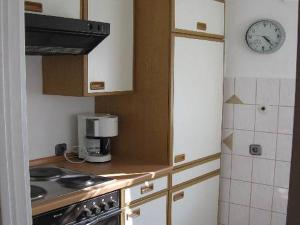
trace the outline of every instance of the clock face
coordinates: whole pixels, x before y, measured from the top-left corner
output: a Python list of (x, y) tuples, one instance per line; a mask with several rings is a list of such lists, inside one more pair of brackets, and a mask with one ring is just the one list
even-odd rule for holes
[(283, 44), (285, 40), (285, 33), (284, 29), (278, 22), (271, 20), (260, 20), (251, 25), (246, 34), (246, 41), (249, 47), (254, 51), (259, 53), (266, 54), (272, 53), (278, 50)]

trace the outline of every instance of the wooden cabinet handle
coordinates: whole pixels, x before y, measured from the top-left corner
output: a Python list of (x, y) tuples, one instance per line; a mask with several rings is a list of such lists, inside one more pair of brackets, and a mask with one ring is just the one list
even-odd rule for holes
[(178, 193), (173, 196), (173, 201), (175, 202), (180, 200), (184, 198), (184, 192), (183, 191), (179, 193)]
[(174, 159), (174, 163), (177, 163), (185, 161), (186, 156), (184, 155), (186, 154), (182, 154), (180, 155), (176, 155)]
[(142, 195), (152, 191), (154, 190), (154, 184), (152, 183), (150, 184), (146, 183), (146, 185), (142, 186), (141, 189), (141, 193)]
[(93, 81), (95, 82), (90, 82), (90, 89), (93, 90), (104, 90), (105, 88), (105, 82), (99, 81), (101, 82), (97, 81)]
[(126, 217), (128, 221), (129, 218), (136, 218), (140, 216), (141, 214), (141, 210), (140, 209), (137, 209), (133, 210), (128, 213), (127, 213)]
[(25, 11), (37, 12), (41, 12), (39, 13), (43, 12), (43, 7), (42, 3), (27, 1), (25, 1)]
[(207, 29), (207, 24), (202, 22), (197, 22), (197, 29), (202, 31), (206, 31)]

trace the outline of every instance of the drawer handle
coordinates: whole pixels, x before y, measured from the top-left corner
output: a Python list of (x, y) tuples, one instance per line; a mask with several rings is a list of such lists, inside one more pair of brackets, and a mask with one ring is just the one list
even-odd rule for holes
[(185, 154), (183, 154), (175, 156), (174, 161), (174, 163), (178, 163), (184, 161), (185, 161), (185, 157), (186, 159)]
[(90, 85), (90, 90), (104, 90), (105, 88), (105, 82), (91, 82)]
[(152, 184), (146, 183), (144, 187), (143, 185), (141, 188), (141, 193), (142, 195), (152, 191), (154, 190), (154, 185), (155, 184), (151, 183)]
[(174, 195), (173, 197), (173, 201), (175, 202), (180, 200), (184, 198), (184, 192), (180, 192), (180, 193)]
[(37, 2), (25, 1), (25, 11), (37, 12), (41, 12), (39, 13), (43, 12), (43, 6), (42, 4)]
[(127, 217), (127, 221), (129, 218), (136, 218), (140, 216), (141, 214), (141, 210), (139, 209), (134, 209), (136, 210), (132, 210), (132, 211), (128, 213), (126, 217)]
[(197, 22), (197, 29), (202, 31), (206, 31), (207, 29), (207, 24), (202, 22)]

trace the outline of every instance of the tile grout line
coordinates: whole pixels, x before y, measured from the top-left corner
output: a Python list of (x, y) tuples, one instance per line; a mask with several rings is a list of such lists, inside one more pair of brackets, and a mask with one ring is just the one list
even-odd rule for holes
[[(228, 209), (228, 225), (230, 225), (230, 212), (231, 212), (231, 203), (230, 203), (231, 202), (231, 182), (232, 182), (232, 161), (234, 161), (232, 160), (232, 155), (233, 155), (233, 148), (234, 148), (234, 144), (232, 145), (232, 149), (231, 149), (231, 155), (230, 155), (230, 179), (229, 179), (229, 206), (228, 205), (229, 209)], [(233, 124), (232, 125), (233, 125), (233, 135), (234, 135), (235, 122), (234, 122), (235, 121), (235, 104), (233, 104)], [(236, 85), (236, 78), (233, 78), (233, 93), (235, 96), (236, 88), (235, 85)], [(233, 139), (234, 139), (234, 136), (233, 136)], [(233, 143), (234, 143), (234, 140), (233, 140)]]
[(279, 134), (278, 136), (279, 128), (279, 121), (280, 105), (279, 107), (280, 103), (281, 88), (282, 82), (280, 78), (279, 80), (279, 97), (278, 101), (277, 118), (277, 127), (276, 142), (275, 155), (274, 166), (273, 183), (273, 188), (271, 208), (271, 218), (270, 225), (272, 225), (273, 215), (273, 208), (274, 204), (275, 188), (275, 176), (277, 164), (277, 158), (278, 144), (278, 140)]
[[(251, 213), (252, 199), (252, 195), (253, 187), (252, 189), (253, 183), (252, 184), (253, 179), (254, 161), (253, 156), (251, 156), (252, 163), (251, 172), (251, 177), (250, 190), (250, 194), (249, 211), (249, 225), (251, 224)], [(253, 132), (254, 132), (252, 143), (255, 143), (256, 133), (256, 127), (257, 111), (257, 105), (256, 107), (257, 101), (257, 92), (258, 80), (256, 77), (255, 82), (255, 107), (254, 124)]]

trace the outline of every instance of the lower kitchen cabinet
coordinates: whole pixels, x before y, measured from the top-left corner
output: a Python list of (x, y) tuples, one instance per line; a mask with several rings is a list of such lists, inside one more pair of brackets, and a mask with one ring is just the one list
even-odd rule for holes
[(171, 200), (171, 225), (217, 225), (218, 211), (219, 184), (219, 176), (215, 176), (208, 179), (199, 181), (198, 183), (193, 183), (183, 186), (183, 189), (172, 192), (170, 202)]
[(167, 225), (167, 195), (166, 195), (150, 201), (138, 206), (132, 208), (126, 209), (125, 213), (124, 214), (125, 218), (124, 219), (124, 225)]

